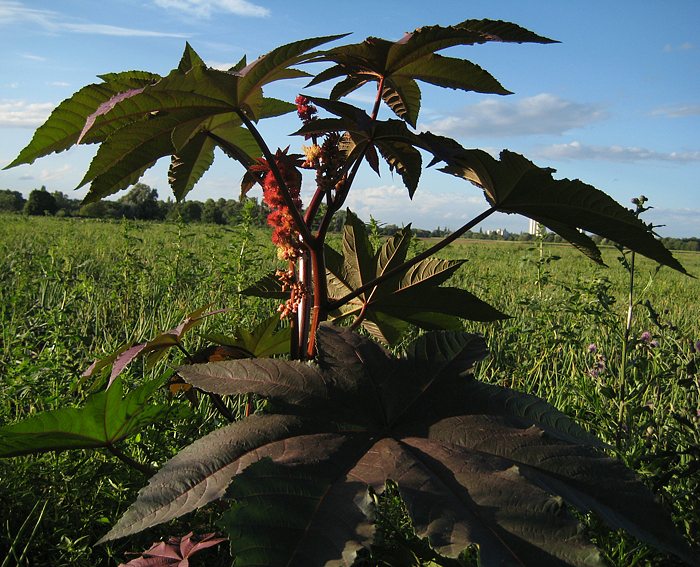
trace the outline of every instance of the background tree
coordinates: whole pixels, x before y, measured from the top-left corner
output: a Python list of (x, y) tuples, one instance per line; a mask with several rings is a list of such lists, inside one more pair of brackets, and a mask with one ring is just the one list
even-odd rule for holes
[(0, 211), (13, 212), (18, 212), (22, 211), (26, 201), (20, 192), (9, 190), (0, 190)]
[(209, 199), (204, 204), (202, 209), (201, 218), (202, 222), (213, 224), (217, 224), (221, 225), (226, 223), (223, 211), (216, 201)]
[(43, 185), (40, 190), (33, 190), (30, 194), (28, 199), (24, 207), (24, 212), (29, 215), (54, 215), (58, 209), (55, 197), (48, 192)]
[(190, 223), (191, 222), (198, 222), (201, 220), (202, 210), (202, 204), (197, 201), (188, 201), (190, 200), (178, 203), (174, 203), (169, 209), (167, 213), (166, 220), (171, 221)]
[(55, 198), (57, 209), (57, 214), (64, 216), (70, 216), (79, 210), (80, 204), (80, 200), (72, 199), (64, 193), (59, 191), (55, 191), (50, 194)]
[(157, 190), (143, 183), (136, 183), (127, 194), (119, 199), (119, 203), (125, 206), (124, 216), (131, 218), (142, 220), (154, 220), (159, 218), (160, 214), (160, 209), (158, 203), (158, 195)]

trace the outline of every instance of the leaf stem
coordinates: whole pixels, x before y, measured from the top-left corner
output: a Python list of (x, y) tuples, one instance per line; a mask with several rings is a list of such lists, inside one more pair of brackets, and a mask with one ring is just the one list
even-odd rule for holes
[(137, 470), (147, 476), (151, 476), (155, 474), (156, 470), (144, 464), (137, 461), (123, 452), (112, 444), (108, 443), (106, 447), (110, 453), (129, 466)]
[(327, 311), (333, 311), (357, 297), (366, 291), (403, 272), (414, 265), (417, 264), (450, 244), (469, 230), (487, 218), (497, 210), (495, 207), (491, 207), (483, 212), (436, 244), (398, 266), (385, 272), (380, 276), (359, 287), (352, 292), (337, 300), (329, 303), (327, 306)]
[(311, 250), (311, 269), (313, 292), (313, 306), (311, 312), (311, 318), (306, 353), (309, 358), (313, 358), (315, 354), (315, 342), (316, 332), (321, 322), (325, 321), (327, 316), (328, 293), (323, 240), (319, 240)]
[[(359, 156), (353, 165), (352, 168), (343, 185), (342, 191), (337, 194), (333, 204), (334, 206), (334, 212), (340, 209), (345, 200), (359, 168), (366, 154), (369, 143), (368, 144)], [(381, 96), (383, 91), (385, 78), (382, 76), (378, 82), (377, 91), (370, 119), (372, 124), (376, 123), (382, 98)]]

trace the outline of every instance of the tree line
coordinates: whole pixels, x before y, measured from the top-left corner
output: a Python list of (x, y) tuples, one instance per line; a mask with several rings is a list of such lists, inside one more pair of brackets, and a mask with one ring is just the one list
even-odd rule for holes
[(236, 224), (240, 222), (246, 208), (246, 214), (255, 225), (265, 226), (268, 211), (265, 205), (252, 198), (241, 201), (233, 199), (209, 199), (203, 202), (191, 200), (180, 203), (159, 200), (157, 190), (143, 183), (138, 183), (131, 188), (129, 192), (117, 200), (106, 200), (85, 204), (79, 199), (72, 199), (62, 192), (50, 192), (44, 187), (31, 191), (27, 199), (18, 191), (0, 190), (0, 212), (21, 212), (28, 215), (44, 215), (109, 219), (158, 220), (180, 221), (188, 223), (197, 222), (216, 224)]
[[(116, 201), (106, 200), (85, 204), (79, 199), (72, 199), (60, 191), (49, 192), (44, 186), (31, 192), (26, 200), (20, 192), (12, 190), (0, 190), (0, 212), (13, 212), (31, 215), (44, 215), (112, 219), (152, 220), (233, 225), (240, 223), (244, 219), (256, 226), (265, 226), (269, 209), (265, 203), (249, 197), (243, 200), (218, 198), (201, 201), (189, 200), (179, 203), (159, 200), (157, 190), (143, 183), (137, 183), (123, 196)], [(506, 231), (480, 231), (465, 232), (464, 238), (473, 239), (519, 241), (532, 241), (541, 237), (547, 242), (564, 242), (557, 234), (550, 232), (537, 236), (527, 233), (510, 233)], [(673, 238), (665, 237), (660, 239), (667, 249), (677, 250), (700, 251), (700, 238)], [(371, 232), (379, 236), (391, 236), (403, 228), (395, 224), (381, 224), (372, 218), (369, 223)], [(413, 232), (418, 238), (443, 237), (450, 233), (449, 228), (438, 228), (431, 230), (414, 228)], [(333, 219), (331, 231), (336, 232), (341, 231), (346, 216), (341, 210)], [(594, 235), (593, 239), (599, 244), (607, 244), (606, 240)]]

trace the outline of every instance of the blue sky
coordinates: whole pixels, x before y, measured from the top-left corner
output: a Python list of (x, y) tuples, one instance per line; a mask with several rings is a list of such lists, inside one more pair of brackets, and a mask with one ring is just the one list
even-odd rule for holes
[[(492, 44), (454, 49), (443, 53), (467, 58), (490, 71), (514, 95), (500, 96), (447, 91), (425, 84), (418, 129), (449, 135), (467, 147), (479, 147), (495, 154), (505, 147), (525, 155), (539, 165), (556, 168), (558, 177), (578, 178), (603, 190), (624, 204), (644, 193), (654, 208), (646, 217), (649, 222), (668, 225), (657, 231), (667, 236), (700, 236), (700, 1), (605, 0), (528, 1), (518, 0), (444, 0), (433, 2), (406, 0), (303, 3), (273, 0), (0, 0), (0, 45), (4, 57), (0, 73), (0, 167), (11, 162), (56, 104), (103, 73), (135, 68), (164, 74), (176, 65), (187, 40), (211, 66), (230, 66), (246, 53), (250, 60), (280, 44), (311, 36), (352, 32), (351, 41), (358, 42), (371, 34), (393, 40), (421, 25), (456, 23), (469, 18), (507, 19), (562, 43), (551, 45)], [(381, 222), (456, 228), (486, 208), (484, 198), (476, 187), (433, 170), (425, 173), (412, 203), (398, 178), (383, 170), (381, 178), (369, 171), (359, 176), (347, 205), (368, 220), (370, 213)], [(86, 191), (74, 191), (96, 149), (87, 145), (0, 172), (0, 187), (24, 192), (43, 186), (81, 198)], [(236, 197), (242, 170), (221, 155), (191, 194), (193, 199)], [(299, 146), (300, 139), (286, 137), (299, 126), (291, 115), (262, 126), (271, 146)], [(158, 189), (161, 199), (169, 195), (165, 162), (147, 171), (142, 181)], [(526, 229), (526, 219), (504, 215), (489, 219), (483, 228)], [(291, 100), (306, 82), (294, 80), (274, 85), (267, 94)], [(358, 90), (351, 102), (367, 105), (373, 93)], [(318, 88), (306, 93), (324, 97), (328, 92)], [(380, 117), (391, 117), (386, 108)]]

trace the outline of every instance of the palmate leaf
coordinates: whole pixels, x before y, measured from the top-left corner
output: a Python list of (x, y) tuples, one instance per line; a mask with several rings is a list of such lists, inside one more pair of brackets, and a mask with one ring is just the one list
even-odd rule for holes
[[(280, 565), (299, 566), (339, 564), (351, 565), (356, 551), (370, 542), (374, 532), (374, 526), (369, 519), (370, 502), (363, 478), (345, 477), (343, 469), (351, 467), (356, 456), (358, 441), (341, 444), (336, 438), (337, 450), (326, 438), (324, 459), (310, 465), (308, 457), (300, 452), (281, 467), (268, 458), (253, 464), (238, 476), (227, 492), (227, 497), (233, 500), (232, 508), (223, 515), (219, 525), (229, 536), (237, 565)], [(359, 506), (347, 506), (348, 502), (364, 494), (366, 499)], [(337, 523), (337, 510), (343, 510), (346, 522)], [(260, 525), (265, 528), (252, 534), (250, 525)]]
[[(242, 127), (240, 118), (231, 112), (203, 119), (196, 118), (173, 129), (171, 136), (174, 148), (169, 173), (169, 181), (175, 197), (179, 201), (185, 197), (214, 161), (214, 149), (217, 145), (230, 157), (235, 159), (247, 168), (261, 155), (261, 151), (253, 136), (247, 129)], [(275, 107), (274, 99), (265, 99), (272, 100)], [(275, 112), (275, 108), (269, 110)]]
[(456, 45), (472, 45), (495, 41), (500, 42), (517, 42), (554, 43), (550, 39), (540, 36), (521, 27), (507, 22), (488, 20), (468, 20), (454, 26), (429, 26), (418, 29), (395, 42), (373, 37), (367, 39), (362, 43), (338, 47), (321, 53), (318, 60), (334, 62), (335, 66), (317, 75), (308, 85), (312, 86), (334, 78), (346, 77), (332, 90), (331, 99), (344, 96), (367, 82), (383, 83), (382, 98), (396, 115), (415, 127), (419, 112), (421, 96), (417, 80), (448, 88), (497, 94), (510, 94), (489, 73), (469, 61), (439, 56), (436, 52)]
[(196, 541), (192, 541), (193, 531), (181, 537), (170, 537), (167, 542), (163, 541), (154, 544), (139, 557), (119, 566), (120, 567), (187, 567), (190, 558), (197, 553), (223, 542), (226, 538), (215, 538), (215, 533), (205, 534), (198, 537)]
[(419, 87), (413, 76), (407, 73), (405, 76), (393, 76), (385, 80), (384, 87), (381, 94), (382, 99), (392, 111), (399, 117), (415, 128), (420, 108), (421, 96), (421, 92)]
[[(102, 538), (102, 542), (139, 532), (148, 527), (179, 517), (223, 496), (232, 478), (243, 470), (251, 463), (267, 456), (276, 457), (283, 454), (286, 440), (316, 430), (302, 419), (294, 416), (250, 416), (243, 421), (234, 423), (208, 434), (183, 450), (163, 466), (158, 473), (151, 478), (148, 485), (139, 491), (139, 497), (114, 527)], [(188, 383), (191, 377), (184, 375)]]
[(599, 249), (590, 238), (580, 233), (579, 229), (603, 236), (653, 260), (687, 274), (685, 269), (661, 243), (654, 235), (651, 229), (627, 209), (600, 190), (579, 180), (553, 179), (553, 169), (539, 167), (519, 154), (505, 150), (501, 152), (499, 161), (482, 150), (461, 148), (455, 141), (423, 132), (418, 136), (423, 142), (422, 147), (435, 155), (434, 162), (443, 161), (448, 164), (440, 170), (465, 179), (482, 189), (488, 202), (498, 211), (521, 214), (539, 222), (559, 234), (596, 261), (602, 262)]
[(397, 170), (408, 190), (411, 199), (417, 189), (421, 171), (422, 171), (422, 159), (421, 155), (412, 145), (403, 142), (383, 141), (378, 141), (376, 145), (382, 156), (389, 165), (391, 171)]
[(176, 200), (180, 201), (185, 197), (214, 161), (214, 155), (215, 141), (205, 132), (201, 132), (195, 136), (171, 158), (171, 163), (168, 173), (169, 182)]
[(137, 500), (104, 540), (120, 537), (173, 518), (223, 496), (234, 501), (220, 523), (227, 533), (238, 565), (351, 565), (356, 550), (369, 542), (373, 531), (368, 519), (368, 487), (379, 493), (389, 478), (397, 483), (419, 537), (427, 537), (438, 552), (454, 558), (469, 544), (479, 545), (482, 565), (603, 565), (600, 555), (580, 529), (568, 507), (595, 513), (612, 527), (621, 528), (695, 566), (696, 556), (675, 532), (670, 518), (633, 474), (590, 443), (558, 430), (557, 411), (540, 399), (536, 405), (525, 395), (491, 385), (482, 390), (469, 371), (487, 352), (482, 337), (459, 332), (427, 333), (397, 359), (370, 340), (345, 329), (324, 325), (317, 331), (318, 361), (306, 363), (281, 360), (243, 360), (186, 366), (177, 370), (189, 383), (216, 394), (248, 392), (269, 398), (278, 415), (256, 415), (204, 436), (167, 463), (140, 493)]
[(252, 119), (258, 120), (263, 107), (262, 87), (272, 82), (282, 79), (304, 77), (310, 76), (302, 71), (290, 69), (291, 65), (299, 64), (315, 57), (314, 55), (306, 55), (308, 51), (325, 43), (344, 37), (348, 34), (335, 35), (306, 39), (281, 46), (262, 56), (245, 67), (236, 72), (236, 77), (240, 79), (237, 83), (236, 93), (238, 106), (248, 113)]
[(279, 329), (280, 319), (276, 314), (260, 323), (250, 331), (242, 327), (237, 328), (232, 338), (218, 334), (207, 334), (204, 338), (219, 345), (243, 349), (250, 357), (257, 358), (270, 357), (276, 355), (289, 354), (290, 349), (291, 327), (287, 326)]
[(17, 423), (0, 428), (0, 458), (52, 451), (109, 447), (159, 421), (172, 411), (171, 406), (150, 404), (148, 400), (163, 383), (159, 378), (146, 383), (129, 393), (124, 398), (121, 380), (117, 379), (109, 389), (90, 396), (82, 408), (65, 408), (41, 413)]
[(102, 143), (79, 187), (90, 182), (90, 188), (84, 202), (93, 202), (126, 188), (135, 182), (146, 169), (150, 167), (160, 158), (172, 154), (174, 149), (169, 133), (182, 121), (180, 116), (164, 115), (149, 120), (136, 122), (122, 128)]
[(264, 275), (261, 279), (240, 291), (241, 295), (273, 299), (284, 300), (289, 297), (289, 291), (283, 291), (279, 280), (274, 273)]
[[(255, 119), (281, 115), (294, 109), (295, 105), (263, 97), (262, 87), (271, 82), (287, 78), (306, 77), (307, 73), (288, 67), (314, 57), (305, 53), (323, 43), (343, 36), (330, 36), (305, 40), (280, 47), (247, 66), (236, 66), (231, 73), (208, 68), (188, 43), (178, 66), (165, 77), (141, 72), (133, 72), (103, 75), (104, 84), (86, 87), (61, 104), (42, 127), (38, 129), (32, 141), (8, 167), (34, 161), (37, 157), (64, 150), (77, 143), (101, 142), (101, 147), (81, 185), (92, 182), (86, 202), (106, 197), (136, 182), (144, 172), (162, 157), (172, 155), (170, 177), (176, 197), (183, 198), (211, 164), (213, 157), (213, 142), (220, 145), (226, 153), (248, 166), (261, 152), (257, 146), (251, 151), (250, 136), (233, 135), (231, 130), (214, 133), (204, 127), (217, 117), (217, 124), (239, 120), (238, 112), (245, 112)], [(212, 132), (206, 138), (202, 132)]]
[[(459, 318), (483, 321), (491, 321), (506, 318), (504, 314), (465, 290), (440, 287), (465, 261), (441, 260), (428, 258), (409, 268), (404, 274), (400, 274), (376, 286), (371, 286), (363, 293), (339, 307), (333, 316), (337, 318), (360, 317), (363, 325), (374, 337), (389, 345), (397, 341), (410, 323), (425, 329), (454, 329), (460, 326)], [(330, 301), (337, 301), (384, 275), (404, 262), (412, 234), (408, 227), (390, 239), (376, 252), (372, 249), (365, 225), (355, 214), (348, 210), (343, 236), (343, 256), (327, 248), (326, 253), (326, 265), (328, 273), (328, 288)]]
[(374, 170), (379, 173), (376, 161), (376, 151), (378, 150), (392, 171), (397, 171), (401, 177), (412, 198), (417, 188), (422, 170), (422, 157), (414, 146), (422, 147), (423, 141), (407, 128), (405, 122), (397, 120), (373, 121), (364, 111), (346, 103), (313, 97), (309, 100), (340, 118), (322, 118), (308, 122), (294, 134), (303, 136), (319, 135), (335, 131), (350, 133), (353, 146), (348, 153), (348, 164), (363, 156)]
[(76, 144), (87, 118), (91, 114), (102, 104), (108, 101), (115, 95), (130, 89), (141, 88), (158, 80), (159, 76), (154, 74), (140, 71), (121, 72), (102, 76), (104, 83), (87, 85), (61, 103), (53, 111), (45, 123), (37, 129), (31, 141), (20, 153), (17, 158), (5, 168), (10, 168), (22, 164), (31, 164), (38, 158), (57, 152), (63, 151)]

